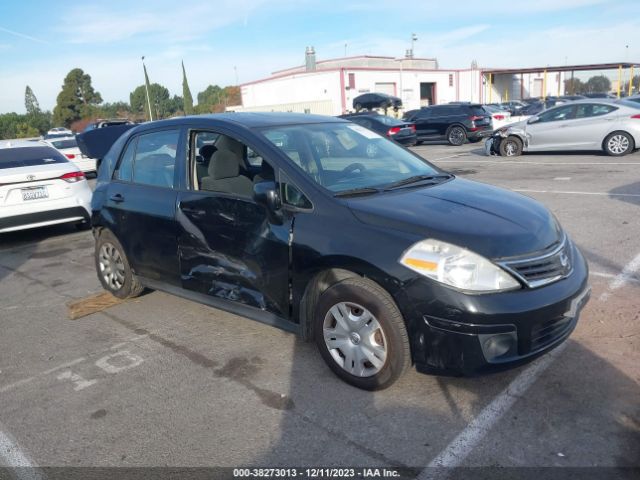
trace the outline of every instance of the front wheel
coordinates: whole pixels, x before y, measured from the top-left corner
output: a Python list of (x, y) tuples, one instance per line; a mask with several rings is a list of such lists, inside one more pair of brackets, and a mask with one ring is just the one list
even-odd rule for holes
[(406, 371), (410, 364), (410, 354), (408, 337), (402, 316), (390, 295), (377, 284), (369, 280), (357, 277), (346, 279), (333, 285), (323, 292), (319, 299), (315, 315), (315, 341), (324, 360), (336, 375), (351, 385), (367, 390), (379, 390), (389, 387)]
[(607, 137), (604, 142), (604, 149), (607, 154), (611, 156), (622, 156), (631, 152), (634, 147), (633, 138), (628, 134), (624, 132), (614, 132)]
[(98, 278), (104, 289), (116, 297), (122, 299), (135, 297), (141, 294), (144, 288), (133, 273), (131, 269), (121, 244), (111, 232), (107, 230), (103, 230), (97, 238), (95, 248), (95, 262)]
[(505, 138), (500, 141), (499, 148), (500, 155), (509, 157), (512, 156), (518, 156), (522, 154), (522, 147), (523, 149), (522, 141), (518, 137), (510, 136)]
[(460, 146), (465, 142), (466, 138), (466, 133), (464, 128), (460, 126), (452, 126), (447, 133), (447, 139), (450, 144), (454, 146)]

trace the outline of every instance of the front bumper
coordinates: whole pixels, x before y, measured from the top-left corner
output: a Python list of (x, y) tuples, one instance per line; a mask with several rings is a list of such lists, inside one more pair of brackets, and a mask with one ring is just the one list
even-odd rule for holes
[(582, 256), (573, 246), (574, 270), (570, 276), (546, 286), (492, 294), (472, 295), (439, 285), (425, 279), (417, 279), (404, 289), (398, 302), (405, 317), (411, 342), (413, 359), (419, 372), (449, 372), (468, 375), (484, 371), (518, 365), (534, 358), (558, 345), (567, 339), (577, 324), (581, 310), (589, 299), (588, 268)]

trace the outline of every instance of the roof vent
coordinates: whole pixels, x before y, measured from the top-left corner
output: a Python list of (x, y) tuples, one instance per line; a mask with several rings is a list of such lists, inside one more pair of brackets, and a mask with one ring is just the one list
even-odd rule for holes
[(316, 69), (316, 60), (315, 51), (313, 46), (311, 46), (306, 48), (305, 57), (305, 61), (306, 71), (315, 71)]

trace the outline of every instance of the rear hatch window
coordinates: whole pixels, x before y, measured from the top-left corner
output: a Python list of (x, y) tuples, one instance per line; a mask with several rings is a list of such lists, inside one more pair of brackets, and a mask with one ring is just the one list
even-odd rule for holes
[(485, 110), (482, 105), (472, 105), (470, 106), (469, 107), (470, 112), (472, 115), (481, 116), (490, 115), (490, 113)]
[(60, 149), (64, 149), (73, 148), (77, 147), (77, 142), (74, 137), (70, 139), (54, 140), (50, 142), (55, 148)]
[(67, 159), (60, 153), (51, 147), (46, 147), (30, 147), (4, 148), (0, 149), (0, 169), (4, 169), (25, 167), (64, 163), (68, 163)]

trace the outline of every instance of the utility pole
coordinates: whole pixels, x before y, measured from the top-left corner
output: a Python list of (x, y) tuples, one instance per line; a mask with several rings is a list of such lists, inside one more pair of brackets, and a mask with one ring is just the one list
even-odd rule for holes
[(153, 121), (153, 117), (152, 112), (150, 99), (149, 92), (149, 82), (145, 64), (144, 63), (145, 56), (142, 56), (141, 58), (143, 66), (144, 73), (145, 79), (145, 85), (146, 95), (148, 106), (149, 111), (150, 121)]

